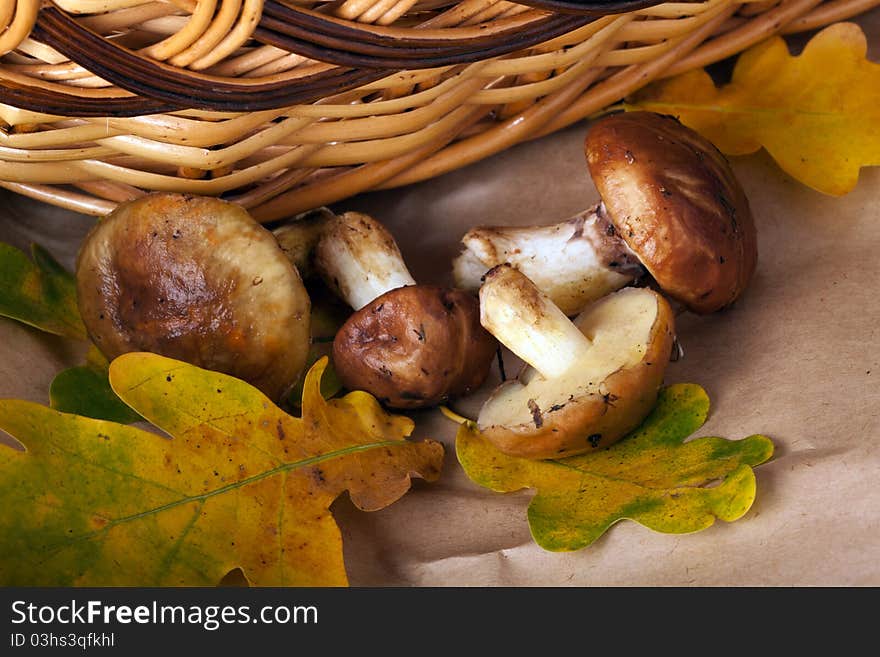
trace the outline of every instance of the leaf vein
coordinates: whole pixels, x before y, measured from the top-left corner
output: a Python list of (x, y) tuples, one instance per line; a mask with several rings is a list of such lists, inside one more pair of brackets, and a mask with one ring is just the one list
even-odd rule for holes
[(322, 454), (282, 465), (233, 483), (200, 494), (183, 497), (151, 509), (147, 509), (130, 515), (108, 521), (104, 527), (95, 531), (73, 537), (62, 547), (68, 547), (82, 540), (87, 540), (106, 533), (114, 527), (167, 511), (182, 505), (197, 501), (203, 502), (211, 498), (233, 490), (239, 489), (275, 475), (336, 458), (341, 458), (351, 454), (394, 445), (398, 445), (403, 441), (391, 440), (362, 445), (356, 445), (332, 452)]

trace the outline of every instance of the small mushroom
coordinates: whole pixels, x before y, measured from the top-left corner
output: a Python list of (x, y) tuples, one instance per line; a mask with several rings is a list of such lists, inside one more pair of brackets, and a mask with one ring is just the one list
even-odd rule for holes
[(476, 424), (485, 437), (504, 453), (527, 458), (554, 458), (574, 455), (610, 445), (635, 428), (653, 408), (670, 358), (674, 337), (673, 311), (663, 296), (648, 288), (626, 287), (594, 302), (572, 321), (520, 271), (506, 264), (490, 269), (480, 290), (481, 323), (526, 364), (517, 378), (501, 384), (482, 405)]
[(78, 255), (76, 273), (79, 311), (94, 343), (109, 360), (130, 351), (149, 351), (235, 376), (255, 386), (277, 402), (300, 377), (308, 356), (310, 300), (299, 275), (270, 232), (255, 221), (241, 206), (214, 198), (157, 192), (120, 205), (96, 225), (85, 238)]
[(478, 301), (475, 295), (457, 289), (415, 284), (391, 235), (377, 220), (359, 213), (348, 212), (332, 220), (325, 229), (316, 249), (314, 264), (328, 286), (335, 290), (356, 311), (339, 330), (333, 344), (333, 363), (345, 387), (368, 391), (389, 407), (408, 409), (432, 406), (473, 391), (485, 381), (497, 348), (497, 341), (480, 325)]
[(570, 317), (588, 303), (649, 273), (663, 292), (697, 314), (717, 311), (733, 303), (747, 287), (754, 271), (757, 257), (756, 230), (747, 198), (725, 157), (710, 142), (672, 117), (646, 111), (609, 115), (594, 122), (585, 139), (585, 151), (589, 170), (602, 202), (566, 221), (550, 226), (514, 227), (476, 227), (463, 237), (464, 249), (453, 264), (456, 285), (465, 289), (478, 289), (483, 273), (504, 261), (520, 269)]
[(313, 262), (313, 256), (314, 250), (326, 225), (335, 215), (327, 208), (321, 207), (296, 216), (273, 229), (273, 234), (284, 252), (297, 269), (302, 279), (306, 280), (312, 278), (316, 273)]

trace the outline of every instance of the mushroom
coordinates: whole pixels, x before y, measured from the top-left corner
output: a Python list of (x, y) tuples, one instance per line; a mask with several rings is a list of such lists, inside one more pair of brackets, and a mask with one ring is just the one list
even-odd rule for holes
[(507, 263), (490, 269), (480, 290), (481, 322), (498, 340), (527, 363), (517, 378), (501, 384), (482, 405), (477, 420), (478, 429), (501, 451), (511, 455), (535, 459), (565, 457), (609, 446), (639, 425), (654, 406), (675, 339), (673, 311), (664, 297), (650, 288), (627, 287), (596, 300), (572, 321), (520, 271)]
[(327, 285), (338, 293), (355, 311), (337, 333), (333, 345), (333, 364), (346, 388), (368, 391), (389, 407), (408, 409), (432, 406), (473, 391), (485, 380), (498, 346), (493, 337), (480, 325), (478, 302), (475, 295), (460, 290), (428, 285), (416, 285), (393, 238), (380, 222), (364, 214), (348, 212), (332, 220), (326, 227), (315, 251), (315, 266)]
[(589, 303), (648, 274), (664, 293), (697, 314), (714, 312), (732, 304), (747, 287), (755, 268), (757, 255), (756, 232), (747, 197), (724, 156), (707, 140), (672, 117), (649, 112), (632, 112), (605, 116), (592, 125), (585, 139), (586, 163), (602, 201), (567, 221), (548, 226), (473, 228), (461, 239), (465, 248), (452, 265), (457, 286), (466, 289), (478, 289), (483, 273), (504, 261), (520, 269), (570, 317)]
[(567, 316), (575, 315), (589, 302), (631, 283), (645, 273), (634, 254), (616, 234), (601, 204), (562, 222), (548, 226), (508, 227), (479, 226), (468, 231), (462, 240), (466, 248), (453, 262), (453, 275), (457, 286), (469, 290), (477, 290), (487, 269), (503, 263), (511, 264), (529, 277)]
[(335, 215), (328, 208), (322, 207), (296, 216), (276, 227), (272, 232), (282, 250), (297, 269), (302, 279), (306, 280), (311, 278), (316, 274), (313, 262), (313, 256), (314, 250), (326, 225)]
[(241, 206), (214, 198), (168, 193), (154, 193), (122, 204), (93, 227), (81, 246), (76, 263), (78, 306), (89, 335), (100, 351), (110, 360), (129, 351), (149, 351), (238, 377), (255, 386), (278, 402), (300, 377), (308, 356), (310, 300), (299, 275), (270, 232), (254, 220)]

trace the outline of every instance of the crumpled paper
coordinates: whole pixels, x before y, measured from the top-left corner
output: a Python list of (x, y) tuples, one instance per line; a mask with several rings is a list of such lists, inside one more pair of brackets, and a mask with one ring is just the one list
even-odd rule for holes
[[(824, 196), (791, 179), (763, 152), (731, 161), (749, 197), (758, 228), (759, 256), (757, 273), (745, 296), (731, 309), (711, 316), (679, 315), (677, 327), (685, 358), (668, 366), (666, 382), (695, 382), (706, 388), (712, 403), (709, 421), (694, 436), (715, 435), (733, 439), (763, 432), (776, 443), (774, 459), (756, 468), (758, 498), (744, 518), (689, 535), (661, 535), (630, 521), (621, 521), (590, 547), (571, 553), (546, 553), (531, 540), (525, 514), (532, 492), (497, 494), (469, 482), (454, 457), (455, 425), (435, 410), (416, 412), (416, 436), (440, 440), (448, 447), (444, 473), (437, 484), (415, 481), (412, 492), (385, 510), (361, 513), (343, 496), (333, 508), (342, 530), (351, 585), (359, 586), (875, 586), (880, 584), (880, 304), (880, 168), (863, 170), (858, 187), (842, 199)], [(416, 280), (425, 283), (450, 283), (450, 263), (467, 228), (479, 224), (534, 224), (560, 221), (595, 203), (598, 197), (586, 170), (582, 146), (586, 125), (579, 124), (559, 133), (521, 145), (482, 162), (412, 187), (362, 195), (334, 206), (334, 210), (356, 209), (381, 219), (395, 235)], [(83, 350), (8, 320), (0, 320), (0, 396), (47, 402), (48, 385), (58, 370), (78, 363)], [(25, 248), (37, 240), (71, 269), (78, 244), (94, 220), (0, 190), (0, 240)], [(872, 60), (880, 60), (880, 9), (856, 18), (869, 36)], [(481, 401), (499, 379), (496, 367), (490, 380), (479, 393), (454, 405), (457, 411), (475, 418)]]

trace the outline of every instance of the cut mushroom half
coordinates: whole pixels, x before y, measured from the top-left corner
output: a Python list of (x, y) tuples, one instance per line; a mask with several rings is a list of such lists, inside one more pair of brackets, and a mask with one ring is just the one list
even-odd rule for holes
[(639, 425), (653, 408), (666, 371), (674, 339), (674, 315), (668, 303), (659, 293), (647, 288), (627, 287), (595, 301), (572, 321), (520, 271), (507, 264), (488, 271), (480, 291), (481, 320), (485, 328), (527, 364), (516, 379), (501, 384), (483, 404), (476, 423), (483, 435), (504, 453), (532, 459), (559, 458), (587, 452), (611, 445)]
[(588, 169), (602, 201), (567, 221), (548, 226), (472, 228), (462, 239), (464, 249), (452, 264), (457, 287), (476, 290), (485, 271), (505, 262), (517, 267), (570, 316), (611, 291), (626, 286), (647, 273), (665, 294), (697, 314), (714, 312), (732, 304), (746, 288), (754, 272), (757, 258), (756, 230), (747, 197), (725, 157), (710, 142), (674, 118), (650, 112), (633, 112), (605, 116), (593, 123), (584, 141)]
[(475, 295), (460, 290), (416, 284), (405, 264), (395, 240), (383, 225), (368, 215), (349, 212), (334, 218), (325, 228), (315, 251), (315, 265), (324, 282), (356, 310), (337, 333), (333, 343), (333, 364), (346, 388), (370, 392), (386, 405), (394, 408), (409, 409), (433, 406), (474, 391), (485, 381), (498, 344), (480, 324), (478, 302)]
[(241, 206), (214, 198), (168, 193), (155, 193), (121, 204), (93, 227), (80, 247), (76, 269), (78, 304), (82, 319), (95, 345), (109, 360), (130, 351), (149, 351), (238, 377), (257, 387), (275, 401), (280, 401), (301, 375), (309, 350), (310, 300), (297, 271), (279, 247), (271, 232), (255, 221)]

